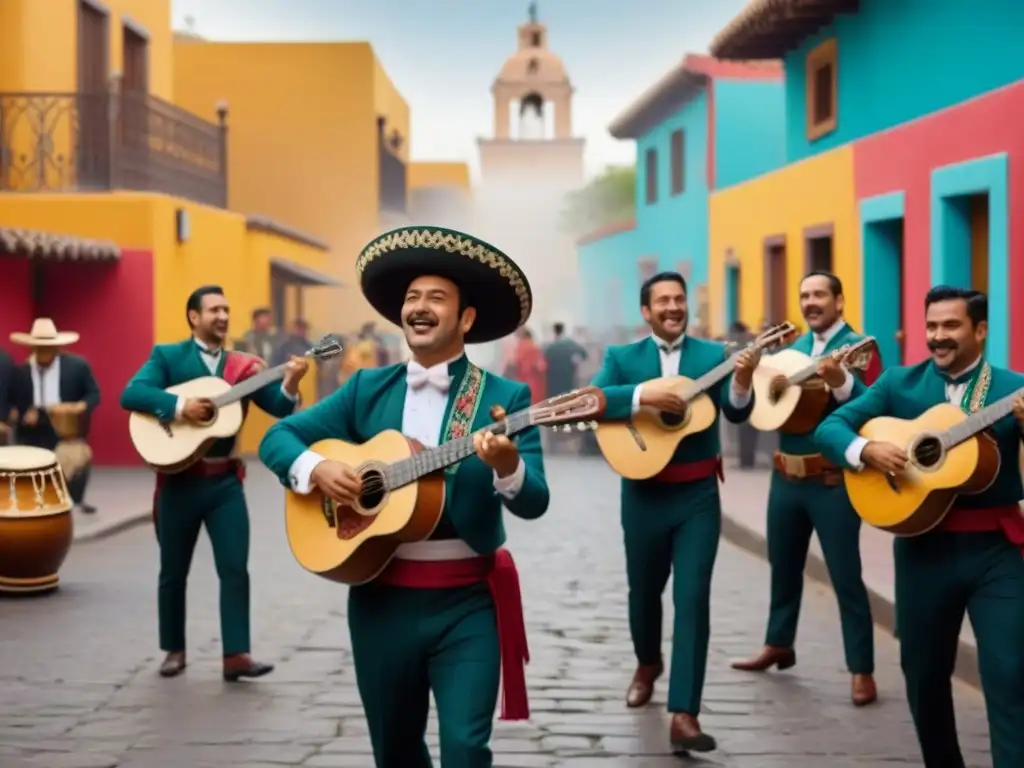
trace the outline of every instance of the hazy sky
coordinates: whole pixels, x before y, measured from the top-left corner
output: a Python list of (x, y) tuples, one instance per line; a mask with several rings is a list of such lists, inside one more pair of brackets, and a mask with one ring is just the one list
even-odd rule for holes
[[(213, 40), (286, 41), (369, 40), (390, 77), (410, 104), (412, 115), (412, 149), (414, 160), (464, 160), (476, 168), (476, 138), (492, 132), (492, 102), (489, 89), (505, 58), (516, 50), (516, 26), (527, 19), (528, 0), (172, 0), (175, 27), (185, 27), (185, 17), (192, 17), (196, 33)], [(633, 163), (633, 142), (617, 142), (606, 133), (609, 122), (688, 52), (705, 52), (712, 37), (746, 4), (740, 0), (538, 0), (539, 19), (549, 27), (549, 46), (563, 58), (576, 90), (574, 101), (574, 132), (587, 138), (587, 171), (594, 174), (609, 164)]]

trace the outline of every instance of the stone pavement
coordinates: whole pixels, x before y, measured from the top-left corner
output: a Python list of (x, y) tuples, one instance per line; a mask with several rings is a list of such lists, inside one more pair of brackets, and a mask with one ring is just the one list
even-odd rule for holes
[(97, 508), (97, 512), (89, 515), (74, 513), (74, 542), (90, 541), (119, 533), (150, 520), (155, 479), (153, 472), (145, 468), (125, 468), (93, 467), (85, 500)]
[[(274, 674), (249, 684), (225, 685), (219, 679), (216, 581), (207, 540), (202, 538), (193, 567), (190, 595), (190, 668), (180, 679), (158, 679), (155, 618), (156, 544), (149, 526), (74, 548), (63, 572), (63, 589), (47, 598), (0, 601), (0, 768), (184, 768), (302, 766), (373, 768), (356, 690), (345, 626), (345, 589), (304, 573), (291, 557), (284, 539), (280, 487), (263, 471), (253, 469), (248, 484), (252, 518), (253, 636), (258, 657), (279, 665)], [(877, 635), (880, 704), (857, 711), (849, 703), (848, 677), (843, 669), (836, 608), (831, 593), (813, 582), (806, 591), (796, 669), (781, 674), (749, 675), (730, 670), (728, 660), (758, 648), (764, 631), (768, 572), (763, 560), (722, 542), (714, 581), (713, 636), (702, 724), (719, 738), (720, 750), (698, 761), (667, 755), (664, 684), (658, 687), (655, 704), (639, 712), (626, 711), (622, 695), (634, 667), (626, 623), (625, 589), (617, 505), (617, 481), (601, 460), (553, 459), (548, 461), (553, 501), (549, 515), (535, 523), (509, 519), (510, 542), (522, 572), (532, 659), (528, 669), (533, 717), (527, 723), (498, 723), (493, 743), (497, 766), (508, 768), (667, 768), (684, 765), (730, 768), (836, 768), (921, 764), (902, 691), (896, 643), (886, 633)], [(970, 766), (990, 765), (983, 705), (976, 690), (956, 684), (961, 737)]]

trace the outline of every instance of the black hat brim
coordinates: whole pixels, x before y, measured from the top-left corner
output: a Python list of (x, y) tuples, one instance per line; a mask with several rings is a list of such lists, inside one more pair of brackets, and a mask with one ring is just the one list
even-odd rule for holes
[(489, 244), (464, 233), (437, 227), (399, 228), (381, 235), (364, 248), (357, 261), (356, 268), (363, 294), (376, 311), (396, 325), (401, 325), (404, 300), (409, 284), (418, 277), (434, 275), (448, 279), (457, 285), (466, 305), (474, 307), (477, 314), (474, 324), (465, 337), (466, 343), (472, 344), (493, 341), (512, 334), (527, 321), (532, 310), (532, 292), (524, 273), (508, 256)]

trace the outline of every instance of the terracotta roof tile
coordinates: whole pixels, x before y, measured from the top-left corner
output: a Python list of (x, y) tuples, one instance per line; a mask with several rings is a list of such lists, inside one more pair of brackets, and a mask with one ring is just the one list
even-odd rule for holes
[(713, 40), (709, 49), (712, 55), (718, 58), (731, 60), (778, 59), (794, 48), (806, 37), (831, 22), (835, 15), (842, 13), (855, 13), (859, 8), (859, 0), (750, 0), (744, 8)]
[(42, 231), (16, 228), (0, 227), (0, 253), (39, 259), (61, 261), (108, 261), (120, 259), (121, 248), (113, 241), (92, 239), (56, 234)]

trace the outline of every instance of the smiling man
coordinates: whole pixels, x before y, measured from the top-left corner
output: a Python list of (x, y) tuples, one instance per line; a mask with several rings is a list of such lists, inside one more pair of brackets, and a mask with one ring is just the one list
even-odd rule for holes
[(857, 470), (865, 465), (898, 477), (909, 469), (906, 447), (859, 437), (858, 432), (869, 420), (888, 416), (911, 421), (938, 403), (952, 403), (970, 415), (1003, 398), (1015, 396), (1014, 413), (999, 420), (988, 430), (998, 445), (1002, 463), (993, 485), (979, 493), (957, 497), (950, 511), (935, 529), (920, 535), (895, 539), (895, 605), (906, 691), (926, 768), (965, 768), (957, 736), (951, 682), (964, 615), (968, 614), (977, 642), (979, 664), (990, 729), (993, 768), (1020, 768), (1024, 763), (1024, 521), (1018, 503), (1024, 495), (1018, 458), (1024, 429), (1024, 375), (991, 365), (982, 357), (988, 328), (988, 298), (980, 291), (940, 285), (928, 291), (925, 300), (925, 332), (931, 360), (887, 370), (866, 393), (836, 410), (819, 426), (815, 436), (821, 450), (835, 462)]
[(405, 228), (381, 235), (364, 249), (355, 266), (365, 297), (381, 315), (402, 328), (413, 358), (409, 363), (357, 370), (336, 394), (270, 428), (260, 447), (260, 458), (296, 493), (320, 492), (350, 508), (364, 491), (356, 469), (320, 456), (309, 447), (327, 437), (362, 444), (384, 430), (398, 430), (425, 446), (435, 446), (474, 433), (476, 454), (446, 471), (444, 513), (428, 540), (402, 544), (390, 564), (372, 580), (349, 589), (348, 616), (357, 685), (367, 718), (376, 768), (428, 768), (433, 764), (424, 738), (432, 692), (438, 713), (441, 764), (466, 768), (492, 768), (493, 759), (489, 744), (501, 679), (503, 719), (528, 718), (524, 672), (525, 632), (516, 570), (504, 545), (503, 508), (524, 519), (539, 518), (547, 509), (549, 497), (537, 427), (524, 430), (515, 441), (483, 431), (495, 406), (511, 414), (531, 405), (528, 387), (482, 371), (465, 356), (465, 343), (487, 343), (512, 334), (528, 320), (533, 298), (525, 276), (511, 259), (489, 244), (452, 230)]
[[(856, 706), (868, 705), (877, 699), (874, 672), (873, 626), (867, 592), (862, 577), (859, 537), (861, 521), (849, 503), (840, 468), (825, 459), (813, 444), (813, 428), (806, 434), (780, 433), (767, 505), (767, 543), (771, 572), (771, 596), (769, 618), (762, 652), (751, 659), (733, 662), (733, 669), (762, 672), (774, 667), (784, 671), (797, 663), (794, 647), (802, 598), (806, 560), (812, 533), (817, 533), (838, 601), (847, 668), (851, 674), (851, 699)], [(823, 356), (862, 339), (843, 319), (844, 300), (842, 283), (836, 275), (826, 272), (811, 272), (800, 283), (799, 294), (801, 311), (810, 329), (793, 343), (791, 348), (813, 357)], [(826, 413), (867, 390), (864, 384), (830, 358), (823, 358), (818, 373), (832, 391)]]
[[(716, 749), (715, 738), (703, 732), (698, 721), (706, 667), (710, 625), (710, 589), (721, 524), (718, 480), (722, 473), (717, 413), (713, 427), (685, 439), (665, 470), (648, 481), (621, 481), (621, 521), (625, 542), (630, 630), (638, 665), (626, 695), (627, 707), (641, 707), (651, 700), (656, 679), (663, 673), (662, 640), (662, 595), (672, 573), (675, 615), (668, 700), (671, 745), (676, 749), (702, 752)], [(687, 287), (684, 278), (676, 272), (664, 272), (650, 277), (641, 287), (640, 308), (651, 334), (631, 344), (609, 347), (593, 384), (604, 389), (607, 398), (606, 419), (627, 419), (642, 407), (683, 414), (687, 406), (676, 387), (650, 380), (679, 374), (695, 380), (723, 362), (726, 356), (724, 344), (689, 337), (686, 333), (688, 318)], [(733, 376), (711, 387), (707, 393), (733, 423), (745, 421), (753, 405), (749, 389), (759, 355), (751, 350), (739, 356)]]

